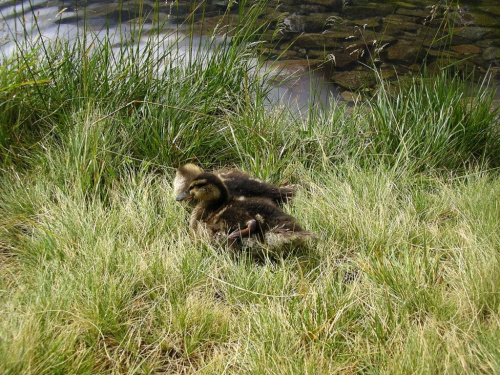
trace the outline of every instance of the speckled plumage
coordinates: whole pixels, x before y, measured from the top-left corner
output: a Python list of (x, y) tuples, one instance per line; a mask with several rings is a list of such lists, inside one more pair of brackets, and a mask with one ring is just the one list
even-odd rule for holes
[(284, 212), (271, 200), (261, 197), (232, 197), (224, 182), (214, 173), (201, 173), (181, 195), (181, 199), (192, 198), (198, 201), (190, 220), (190, 226), (197, 234), (219, 242), (226, 241), (233, 247), (252, 246), (250, 247), (265, 246), (275, 248), (284, 246), (291, 247), (302, 245), (310, 239), (318, 238), (317, 236), (302, 229), (294, 217)]
[[(257, 197), (266, 198), (278, 205), (289, 202), (294, 197), (294, 190), (291, 186), (280, 187), (252, 177), (246, 173), (235, 169), (229, 169), (214, 172), (223, 182), (233, 197)], [(174, 181), (174, 195), (176, 198), (189, 187), (190, 183), (199, 175), (205, 171), (191, 162), (178, 168)]]

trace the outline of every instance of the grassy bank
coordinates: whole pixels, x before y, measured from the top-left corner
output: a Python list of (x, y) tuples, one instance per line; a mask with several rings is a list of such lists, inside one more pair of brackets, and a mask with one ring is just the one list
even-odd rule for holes
[[(403, 83), (397, 93), (384, 83), (372, 100), (349, 109), (332, 101), (328, 108), (311, 107), (308, 116), (298, 117), (281, 106), (266, 106), (267, 87), (255, 56), (255, 35), (243, 27), (232, 43), (206, 39), (210, 50), (196, 47), (182, 62), (173, 49), (160, 49), (161, 41), (151, 36), (141, 48), (131, 43), (113, 52), (108, 41), (79, 39), (74, 45), (28, 45), (0, 67), (0, 359), (1, 374), (131, 373), (271, 374), (408, 373), (492, 374), (500, 372), (500, 236), (499, 119), (486, 83), (471, 90), (469, 83), (458, 76), (418, 77)], [(192, 240), (187, 227), (188, 209), (173, 200), (171, 183), (175, 166), (193, 160), (208, 168), (233, 165), (274, 183), (297, 183), (299, 196), (285, 209), (322, 238), (309, 253), (261, 263), (243, 257), (230, 257), (226, 250)]]

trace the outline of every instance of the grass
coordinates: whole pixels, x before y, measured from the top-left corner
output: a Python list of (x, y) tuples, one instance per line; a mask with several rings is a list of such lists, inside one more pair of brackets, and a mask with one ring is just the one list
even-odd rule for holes
[[(233, 43), (207, 38), (182, 65), (174, 47), (160, 50), (158, 36), (149, 37), (141, 50), (134, 44), (123, 45), (114, 55), (108, 41), (78, 39), (74, 44), (28, 45), (2, 65), (0, 73), (0, 163), (0, 374), (127, 373), (274, 374), (399, 373), (487, 374), (500, 372), (500, 255), (500, 198), (498, 116), (487, 81), (471, 89), (469, 81), (445, 73), (432, 79), (425, 75), (401, 84), (395, 93), (384, 81), (374, 98), (351, 109), (333, 101), (327, 108), (311, 108), (309, 116), (301, 118), (279, 106), (266, 107), (267, 85), (253, 51), (255, 36), (242, 26)], [(302, 225), (322, 237), (317, 246), (308, 253), (257, 262), (243, 255), (234, 257), (224, 249), (191, 239), (187, 225), (189, 210), (171, 197), (174, 167), (193, 159), (205, 167), (236, 166), (274, 183), (297, 183), (299, 196), (285, 209), (297, 217)], [(164, 70), (158, 60), (169, 61)]]

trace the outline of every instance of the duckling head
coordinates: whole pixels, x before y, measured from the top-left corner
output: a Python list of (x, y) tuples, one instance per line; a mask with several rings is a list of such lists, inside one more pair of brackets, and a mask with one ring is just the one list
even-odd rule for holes
[(206, 202), (225, 202), (229, 196), (227, 188), (219, 177), (212, 173), (202, 173), (195, 178), (190, 184), (188, 188), (178, 195), (176, 199), (178, 201), (194, 199)]
[(188, 189), (190, 184), (196, 177), (204, 172), (203, 169), (196, 165), (191, 163), (188, 163), (178, 168), (173, 182), (173, 193), (174, 197), (178, 198), (186, 189)]

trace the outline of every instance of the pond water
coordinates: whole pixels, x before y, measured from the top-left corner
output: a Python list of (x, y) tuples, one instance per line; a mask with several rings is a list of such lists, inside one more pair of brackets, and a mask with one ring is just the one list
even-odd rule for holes
[[(476, 71), (478, 76), (489, 74), (498, 82), (500, 77), (500, 3), (495, 0), (479, 0), (463, 1), (451, 6), (445, 1), (414, 0), (400, 1), (338, 0), (276, 1), (269, 0), (261, 18), (263, 22), (270, 22), (265, 53), (271, 61), (279, 56), (281, 61), (273, 66), (280, 76), (290, 78), (275, 86), (271, 94), (273, 101), (281, 101), (293, 107), (302, 108), (313, 101), (325, 103), (330, 95), (345, 100), (352, 100), (352, 91), (373, 89), (375, 83), (370, 68), (376, 67), (381, 75), (389, 79), (418, 71), (423, 64), (436, 71), (451, 64), (459, 71)], [(44, 1), (40, 0), (20, 1), (4, 1), (0, 2), (0, 53), (8, 56), (16, 47), (15, 41), (42, 36), (47, 39), (63, 38), (74, 39), (84, 23), (99, 37), (110, 36), (116, 48), (130, 36), (130, 32), (140, 23), (144, 26), (144, 31), (161, 26), (161, 34), (169, 36), (166, 41), (184, 37), (188, 27), (185, 21), (193, 14), (201, 20), (203, 13), (203, 23), (194, 23), (199, 36), (219, 24), (228, 4), (225, 0), (197, 1), (122, 1), (78, 0)], [(180, 54), (188, 48), (187, 44), (180, 43)], [(310, 96), (311, 86), (315, 89), (314, 96)]]

